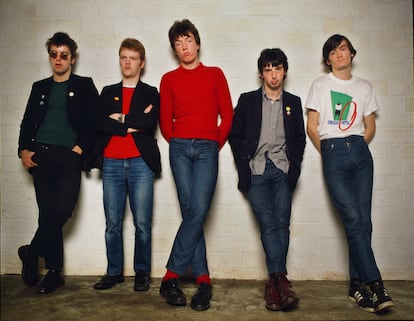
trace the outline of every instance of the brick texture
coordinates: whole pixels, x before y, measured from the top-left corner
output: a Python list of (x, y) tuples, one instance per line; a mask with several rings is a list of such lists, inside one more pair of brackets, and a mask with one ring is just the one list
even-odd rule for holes
[[(201, 38), (201, 60), (207, 65), (219, 65), (227, 75), (234, 106), (241, 92), (256, 89), (260, 84), (255, 64), (262, 48), (281, 47), (290, 59), (286, 88), (301, 97), (304, 104), (311, 81), (322, 72), (321, 54), (323, 42), (333, 33), (343, 33), (349, 37), (358, 51), (354, 64), (354, 73), (370, 80), (374, 85), (380, 107), (376, 136), (371, 145), (375, 163), (375, 178), (373, 212), (374, 229), (372, 242), (378, 264), (385, 279), (414, 279), (414, 253), (412, 249), (414, 169), (413, 156), (414, 132), (412, 0), (365, 0), (361, 1), (323, 0), (271, 1), (240, 0), (120, 1), (26, 0), (10, 1), (0, 0), (0, 28), (1, 216), (1, 273), (19, 273), (21, 268), (16, 248), (30, 241), (37, 224), (37, 212), (31, 178), (23, 168), (16, 154), (19, 127), (32, 82), (51, 75), (44, 43), (55, 31), (67, 31), (79, 44), (79, 54), (75, 72), (92, 77), (99, 91), (106, 85), (121, 80), (117, 57), (119, 43), (126, 37), (137, 37), (147, 48), (147, 63), (143, 80), (158, 87), (161, 75), (178, 65), (169, 46), (167, 31), (175, 19), (189, 18), (197, 25)], [(346, 240), (338, 219), (330, 204), (322, 178), (320, 158), (308, 139), (303, 165), (303, 172), (293, 203), (290, 250), (288, 266), (291, 279), (347, 279), (348, 273)], [(237, 190), (237, 176), (230, 149), (227, 143), (221, 152), (218, 185), (205, 230), (211, 274), (215, 278), (266, 278), (264, 257), (258, 229), (247, 202)], [(105, 272), (106, 262), (104, 236), (105, 224), (102, 202), (102, 184), (97, 171), (83, 177), (81, 195), (76, 213), (65, 227), (65, 273), (72, 275), (99, 275)], [(180, 219), (180, 215), (173, 182), (168, 163), (168, 146), (158, 132), (164, 174), (156, 183), (153, 229), (153, 277), (162, 275)], [(125, 275), (132, 275), (133, 239), (133, 226), (129, 209), (126, 214), (124, 229), (125, 249)]]

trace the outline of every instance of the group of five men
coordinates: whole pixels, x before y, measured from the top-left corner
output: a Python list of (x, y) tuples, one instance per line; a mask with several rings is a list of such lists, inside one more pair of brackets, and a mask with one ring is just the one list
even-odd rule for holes
[[(19, 247), (18, 254), (23, 263), (22, 278), (27, 286), (37, 286), (37, 294), (48, 294), (63, 285), (63, 227), (74, 211), (80, 190), (81, 171), (96, 167), (102, 170), (104, 212), (106, 219), (105, 239), (108, 264), (105, 275), (93, 286), (96, 290), (109, 289), (124, 281), (124, 259), (122, 226), (126, 203), (128, 197), (135, 228), (135, 249), (134, 253), (135, 291), (146, 291), (150, 289), (152, 224), (154, 180), (161, 172), (160, 154), (155, 135), (159, 123), (162, 135), (169, 144), (169, 157), (182, 217), (159, 290), (169, 305), (186, 306), (186, 297), (179, 285), (179, 278), (191, 270), (198, 287), (191, 300), (191, 308), (201, 311), (209, 309), (212, 292), (203, 227), (213, 198), (217, 180), (219, 152), (228, 139), (232, 150), (239, 177), (238, 188), (246, 196), (259, 225), (269, 278), (265, 287), (265, 307), (271, 311), (289, 310), (297, 306), (299, 300), (287, 276), (286, 260), (288, 251), (292, 194), (299, 178), (306, 140), (301, 98), (283, 90), (288, 68), (287, 57), (281, 49), (263, 49), (258, 60), (258, 70), (263, 83), (259, 89), (241, 94), (234, 111), (226, 78), (220, 68), (206, 66), (199, 60), (200, 40), (198, 30), (191, 21), (184, 19), (173, 24), (169, 31), (169, 42), (179, 61), (179, 67), (163, 75), (159, 90), (141, 81), (146, 59), (144, 45), (133, 37), (123, 40), (118, 50), (122, 82), (104, 87), (100, 96), (91, 78), (76, 76), (72, 70), (76, 57), (77, 43), (64, 32), (55, 33), (46, 43), (53, 76), (34, 83), (20, 128), (18, 152), (23, 165), (32, 174), (39, 211), (38, 228), (30, 244)], [(335, 35), (328, 39), (323, 48), (324, 62), (332, 72), (313, 81), (306, 106), (308, 110), (307, 133), (322, 157), (324, 174), (332, 200), (343, 222), (348, 240), (350, 257), (350, 284), (349, 295), (364, 311), (375, 312), (394, 305), (385, 289), (371, 249), (372, 158), (367, 146), (375, 132), (375, 113), (378, 108), (370, 83), (351, 74), (351, 64), (356, 52), (347, 37)], [(47, 273), (39, 284), (39, 257), (44, 257)]]

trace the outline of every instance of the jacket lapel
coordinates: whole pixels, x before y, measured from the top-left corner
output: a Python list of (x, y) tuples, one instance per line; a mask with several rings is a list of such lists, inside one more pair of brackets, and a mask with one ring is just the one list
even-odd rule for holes
[(262, 120), (262, 88), (259, 88), (255, 93), (253, 98), (252, 105), (248, 107), (251, 109), (251, 113), (252, 121), (256, 130), (256, 134), (258, 138), (260, 135), (261, 126)]

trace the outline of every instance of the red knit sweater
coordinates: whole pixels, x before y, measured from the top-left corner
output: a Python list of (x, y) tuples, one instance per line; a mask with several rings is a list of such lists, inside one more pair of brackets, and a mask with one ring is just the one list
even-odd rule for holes
[(200, 63), (198, 67), (191, 70), (185, 69), (181, 66), (174, 70), (167, 73), (162, 77), (160, 87), (160, 128), (163, 136), (169, 142), (171, 138), (188, 138), (205, 139), (217, 141), (221, 149), (226, 141), (232, 125), (233, 109), (231, 98), (227, 82), (222, 70), (216, 67), (207, 67)]

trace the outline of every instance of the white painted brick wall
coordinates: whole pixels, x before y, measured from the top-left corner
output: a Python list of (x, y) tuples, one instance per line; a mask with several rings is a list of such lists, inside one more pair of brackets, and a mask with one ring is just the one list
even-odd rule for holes
[[(255, 64), (262, 48), (279, 46), (286, 52), (290, 64), (286, 88), (302, 97), (304, 104), (311, 81), (322, 72), (321, 49), (325, 40), (333, 33), (343, 33), (349, 37), (358, 51), (354, 64), (354, 73), (370, 80), (374, 84), (380, 107), (377, 134), (370, 146), (376, 163), (373, 211), (374, 230), (372, 243), (383, 278), (414, 280), (414, 255), (412, 245), (414, 202), (413, 58), (412, 2), (408, 0), (373, 0), (351, 1), (336, 0), (292, 1), (217, 0), (137, 1), (88, 0), (84, 1), (57, 0), (0, 0), (0, 48), (1, 196), (1, 273), (19, 273), (21, 268), (17, 253), (18, 246), (29, 242), (36, 228), (37, 212), (31, 178), (23, 169), (16, 155), (19, 126), (32, 83), (50, 74), (44, 43), (55, 31), (66, 31), (78, 42), (79, 50), (76, 73), (92, 76), (98, 89), (120, 80), (117, 53), (120, 42), (127, 37), (137, 37), (147, 48), (147, 64), (143, 81), (158, 86), (161, 75), (177, 66), (169, 46), (167, 31), (175, 19), (189, 18), (197, 25), (201, 36), (201, 60), (207, 65), (220, 65), (227, 77), (234, 105), (242, 92), (255, 89), (260, 85)], [(288, 267), (292, 279), (344, 279), (348, 277), (347, 248), (343, 231), (328, 199), (321, 172), (320, 158), (309, 140), (303, 164), (303, 173), (294, 199)], [(257, 226), (246, 201), (236, 189), (237, 177), (230, 149), (226, 144), (220, 155), (219, 179), (214, 200), (205, 230), (211, 274), (216, 278), (266, 278), (264, 256)], [(93, 171), (89, 177), (84, 176), (77, 212), (65, 227), (65, 273), (73, 275), (102, 275), (106, 268), (104, 236), (105, 223), (102, 205), (102, 189), (98, 171)], [(153, 231), (153, 275), (161, 277), (181, 218), (168, 162), (168, 145), (158, 133), (162, 155), (163, 175), (155, 184), (155, 201)], [(133, 229), (131, 214), (127, 210), (124, 228), (126, 266), (125, 275), (132, 275)]]

